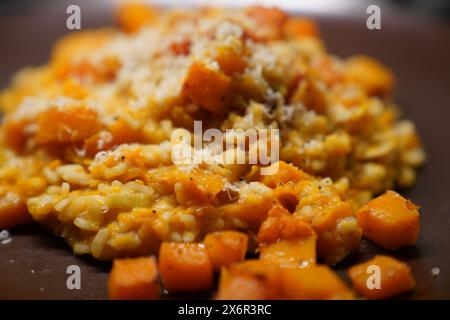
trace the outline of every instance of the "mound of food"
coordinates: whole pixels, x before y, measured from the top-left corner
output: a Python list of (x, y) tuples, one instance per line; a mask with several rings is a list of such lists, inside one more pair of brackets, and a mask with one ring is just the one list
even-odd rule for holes
[[(357, 249), (362, 235), (390, 249), (415, 243), (419, 227), (417, 207), (392, 191), (368, 203), (373, 197), (397, 186), (411, 186), (425, 157), (413, 123), (399, 119), (399, 112), (391, 96), (394, 80), (390, 71), (372, 58), (358, 55), (345, 60), (330, 55), (325, 49), (314, 23), (307, 19), (291, 17), (276, 8), (252, 7), (240, 10), (207, 8), (189, 11), (160, 11), (139, 5), (126, 5), (117, 12), (121, 30), (107, 29), (74, 32), (56, 43), (47, 65), (21, 70), (0, 96), (3, 119), (1, 127), (0, 202), (0, 227), (8, 227), (34, 219), (70, 243), (75, 254), (90, 254), (101, 260), (156, 254), (161, 250), (159, 265), (163, 282), (174, 291), (210, 289), (213, 270), (223, 270), (219, 298), (237, 298), (230, 293), (247, 283), (257, 297), (322, 298), (341, 298), (353, 295), (327, 267), (315, 265), (317, 259), (333, 265)], [(203, 129), (217, 129), (225, 135), (234, 130), (278, 129), (279, 159), (276, 163), (253, 163), (234, 161), (242, 154), (245, 160), (263, 138), (259, 135), (242, 150), (237, 140), (226, 150), (228, 162), (174, 163), (173, 148), (179, 144), (172, 136), (179, 129), (193, 133), (195, 121), (201, 121)], [(156, 260), (136, 262), (153, 267), (144, 283), (155, 294)], [(316, 288), (317, 296), (305, 294), (314, 284), (313, 277), (324, 279), (336, 289)], [(310, 279), (300, 288), (279, 286), (304, 278)], [(260, 254), (259, 259), (240, 263), (247, 252)], [(134, 297), (132, 287), (128, 293), (126, 285), (115, 297)], [(275, 165), (274, 174), (266, 175), (261, 170)], [(118, 261), (123, 270), (134, 268), (133, 264)], [(112, 287), (122, 278), (115, 271)], [(288, 269), (280, 281), (278, 268)], [(266, 283), (257, 277), (258, 273), (266, 275)], [(272, 135), (266, 142), (274, 145)]]

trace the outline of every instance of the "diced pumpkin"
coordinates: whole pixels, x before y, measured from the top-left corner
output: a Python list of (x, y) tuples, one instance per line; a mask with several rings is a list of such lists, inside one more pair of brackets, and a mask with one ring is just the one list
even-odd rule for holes
[(212, 288), (213, 284), (213, 268), (205, 247), (203, 244), (195, 243), (173, 243), (163, 242), (160, 248), (159, 255), (159, 268), (161, 278), (164, 288), (171, 292), (190, 292), (207, 290)]
[(316, 244), (317, 236), (313, 235), (305, 239), (293, 239), (283, 240), (267, 245), (260, 246), (260, 259), (274, 263), (283, 268), (286, 267), (307, 267), (316, 263)]
[(160, 286), (158, 280), (158, 273), (156, 261), (155, 257), (140, 257), (142, 258), (124, 259), (118, 259), (114, 260), (108, 283), (109, 291), (109, 298), (115, 300), (134, 300), (155, 299), (159, 298), (160, 290)]
[(362, 230), (358, 225), (356, 218), (354, 217), (350, 203), (341, 200), (336, 191), (331, 187), (320, 187), (313, 181), (301, 181), (297, 185), (300, 200), (296, 210), (295, 215), (311, 225), (318, 236), (317, 245), (317, 252), (318, 256), (325, 259), (326, 263), (331, 264), (337, 263), (350, 253), (357, 249), (362, 235)]
[[(415, 286), (415, 282), (408, 265), (391, 257), (379, 255), (374, 258), (364, 263), (353, 266), (348, 270), (348, 274), (356, 291), (363, 296), (370, 299), (384, 299), (412, 290)], [(375, 279), (379, 276), (379, 282)]]
[(410, 201), (393, 191), (387, 191), (386, 193), (370, 201), (358, 211), (357, 216), (359, 226), (363, 229), (364, 236), (387, 249), (393, 250), (401, 247), (415, 244), (418, 236), (420, 225), (418, 207)]
[(167, 167), (165, 170), (158, 170), (158, 180), (164, 183), (167, 187), (168, 191), (174, 192), (179, 202), (184, 204), (188, 203), (209, 202), (213, 201), (215, 197), (224, 188), (224, 180), (222, 176), (202, 169), (195, 169), (191, 172), (184, 171), (175, 166), (171, 167)]
[(66, 143), (82, 141), (99, 131), (101, 126), (96, 111), (81, 106), (79, 107), (67, 107), (63, 109), (51, 108), (39, 114), (37, 122), (37, 131), (35, 136), (37, 143), (41, 144), (56, 143)]
[(218, 208), (219, 214), (227, 218), (237, 219), (243, 222), (245, 225), (241, 226), (257, 232), (263, 222), (267, 217), (269, 211), (276, 203), (274, 198), (270, 189), (258, 182), (253, 182), (249, 184), (249, 190), (245, 191), (245, 194), (241, 189), (240, 198), (236, 203), (227, 204)]
[(357, 220), (353, 215), (351, 209), (351, 205), (347, 202), (340, 202), (322, 207), (323, 213), (318, 215), (313, 222), (313, 227), (318, 234), (318, 241), (317, 246), (318, 254), (329, 264), (335, 264), (357, 249), (361, 239), (362, 233), (362, 229), (358, 227)]
[(303, 221), (298, 217), (291, 214), (281, 206), (275, 206), (269, 211), (267, 219), (262, 224), (258, 234), (258, 242), (261, 244), (270, 244), (282, 239), (305, 239), (314, 235), (314, 231), (309, 224)]
[(263, 300), (279, 298), (279, 284), (280, 270), (276, 265), (266, 261), (256, 260), (245, 260), (247, 261), (233, 265), (229, 268), (222, 268), (218, 291), (216, 295), (216, 299), (223, 300)]
[(107, 142), (102, 139), (100, 133), (97, 133), (84, 140), (83, 149), (85, 150), (87, 155), (91, 156), (96, 154), (96, 153), (100, 151), (109, 149), (112, 145), (111, 142)]
[(148, 5), (142, 3), (134, 2), (128, 2), (130, 3), (125, 3), (120, 6), (119, 7), (116, 12), (116, 18), (121, 29), (126, 32), (133, 33), (139, 31), (143, 26), (154, 23), (157, 19), (158, 13)]
[(18, 150), (22, 149), (25, 145), (27, 138), (27, 136), (24, 130), (29, 121), (20, 120), (22, 121), (5, 121), (2, 128), (5, 136), (4, 140), (7, 146), (12, 148)]
[(283, 29), (285, 35), (290, 38), (318, 37), (318, 28), (315, 22), (309, 19), (301, 18), (291, 18), (284, 24)]
[(217, 298), (220, 299), (350, 299), (354, 298), (354, 294), (336, 274), (336, 273), (326, 266), (311, 265), (309, 268), (280, 268), (275, 264), (268, 261), (258, 260), (247, 260), (222, 271)]
[(350, 204), (347, 202), (342, 201), (338, 201), (334, 203), (324, 203), (318, 206), (318, 210), (322, 211), (314, 216), (312, 223), (315, 229), (319, 232), (326, 231), (334, 228), (339, 220), (345, 218), (349, 217), (353, 217)]
[(281, 184), (284, 184), (290, 181), (295, 182), (302, 181), (300, 180), (310, 179), (310, 176), (304, 172), (300, 169), (291, 164), (287, 164), (287, 163), (283, 161), (279, 161), (271, 165), (275, 168), (278, 167), (274, 174), (268, 175), (260, 175), (260, 181), (264, 184), (271, 188), (274, 188)]
[(283, 296), (285, 299), (306, 300), (339, 300), (352, 299), (354, 296), (352, 292), (338, 276), (333, 270), (326, 266), (318, 265), (312, 265), (307, 268), (285, 268), (281, 274), (281, 281), (280, 283)]
[(288, 17), (286, 13), (276, 8), (271, 8), (259, 6), (252, 6), (247, 8), (245, 12), (247, 16), (255, 22), (255, 27), (251, 29), (246, 30), (246, 32), (250, 38), (256, 41), (267, 41), (276, 40), (281, 38), (283, 33), (283, 24), (287, 21)]
[(115, 33), (112, 29), (101, 29), (99, 30), (91, 30), (72, 33), (58, 41), (52, 50), (51, 66), (57, 78), (64, 79), (69, 76), (82, 77), (89, 76), (95, 80), (109, 80), (113, 78), (118, 65), (116, 60), (106, 60), (99, 64), (93, 64), (89, 58), (94, 50), (98, 50), (111, 40)]
[[(336, 62), (330, 55), (324, 55), (312, 61), (312, 65), (308, 71), (308, 79), (313, 80), (318, 80), (328, 86), (332, 86), (336, 84), (341, 83), (343, 79), (342, 71)], [(315, 83), (316, 89), (321, 89), (318, 87), (318, 83)], [(323, 99), (319, 97), (315, 98)]]
[(112, 134), (113, 145), (118, 145), (124, 143), (139, 142), (141, 138), (141, 126), (136, 126), (134, 127), (128, 122), (124, 119), (119, 118), (111, 124), (107, 126), (108, 131)]
[(91, 136), (85, 140), (84, 144), (84, 148), (88, 155), (93, 155), (99, 151), (111, 149), (114, 146), (119, 145), (125, 143), (129, 143), (140, 142), (142, 139), (142, 132), (140, 127), (136, 128), (131, 127), (128, 122), (123, 119), (119, 119), (106, 127), (107, 128), (106, 133), (110, 135), (110, 139), (106, 139), (106, 140), (102, 137), (102, 133), (97, 133)]
[[(224, 183), (222, 177), (212, 174), (205, 173), (201, 173), (195, 174), (192, 179), (185, 179), (181, 182), (183, 196), (177, 197), (179, 199), (185, 197), (188, 202), (191, 199), (195, 199), (200, 202), (209, 202), (223, 189)], [(179, 192), (176, 188), (175, 193)]]
[(233, 231), (219, 231), (208, 234), (205, 238), (204, 243), (209, 257), (215, 271), (219, 271), (221, 267), (225, 267), (243, 260), (247, 251), (248, 240), (248, 236), (244, 233)]
[(0, 197), (0, 228), (10, 228), (15, 226), (29, 223), (33, 221), (27, 209), (26, 203), (22, 197), (18, 193), (14, 192), (8, 192)]
[(229, 275), (227, 270), (223, 271), (222, 272), (219, 283), (219, 289), (216, 295), (216, 299), (221, 300), (265, 300), (274, 298), (273, 294), (264, 281), (260, 279), (256, 275), (248, 274)]
[(231, 47), (227, 46), (222, 46), (216, 49), (217, 52), (215, 59), (224, 73), (228, 75), (232, 75), (236, 73), (242, 73), (246, 67), (246, 63), (241, 54), (239, 54), (236, 50)]
[(318, 240), (317, 247), (318, 255), (324, 259), (326, 263), (333, 265), (337, 263), (353, 252), (357, 250), (361, 240), (362, 232), (361, 228), (358, 227), (356, 219), (353, 217), (347, 217), (336, 221), (335, 227), (331, 230), (329, 230), (318, 232)]
[(182, 90), (183, 94), (197, 104), (209, 111), (215, 114), (223, 114), (226, 110), (227, 105), (230, 99), (232, 84), (232, 79), (219, 70), (214, 70), (199, 62), (194, 62), (189, 69), (185, 80), (184, 81)]
[(394, 84), (394, 77), (391, 71), (374, 59), (366, 56), (354, 56), (347, 61), (344, 70), (344, 77), (345, 81), (355, 84), (361, 87), (367, 94), (383, 96), (390, 95)]

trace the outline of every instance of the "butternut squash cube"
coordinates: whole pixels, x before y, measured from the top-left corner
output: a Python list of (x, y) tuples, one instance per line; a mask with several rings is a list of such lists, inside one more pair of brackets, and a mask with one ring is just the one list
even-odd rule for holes
[(43, 112), (38, 116), (37, 127), (36, 140), (38, 144), (59, 143), (66, 143), (82, 141), (99, 131), (101, 126), (97, 116), (97, 113), (93, 110), (81, 106), (79, 107), (68, 107), (63, 109), (51, 108)]
[(183, 94), (197, 104), (209, 111), (215, 114), (223, 114), (225, 111), (230, 98), (232, 86), (232, 79), (220, 71), (208, 67), (202, 63), (198, 62), (194, 62), (189, 69), (182, 89)]
[(109, 276), (108, 287), (109, 285), (109, 295), (110, 299), (119, 300), (140, 300), (155, 299), (159, 298), (160, 290), (160, 286), (158, 280), (158, 274), (156, 261), (154, 257), (141, 257), (143, 258), (123, 259), (118, 259), (114, 260), (112, 270)]
[(318, 265), (313, 265), (308, 268), (291, 268), (283, 269), (281, 276), (281, 282), (283, 297), (287, 299), (304, 300), (340, 300), (351, 299), (355, 296), (353, 293), (338, 276), (332, 269), (326, 266)]
[(273, 164), (270, 166), (274, 166), (274, 170), (278, 165), (278, 167), (275, 174), (267, 175), (261, 175), (260, 179), (262, 183), (266, 185), (271, 188), (274, 188), (281, 184), (284, 184), (290, 181), (297, 182), (303, 180), (310, 179), (310, 176), (304, 172), (293, 165), (287, 163), (283, 161), (278, 162)]
[(219, 289), (216, 295), (216, 299), (221, 300), (265, 300), (270, 299), (273, 297), (269, 289), (262, 279), (258, 279), (257, 276), (249, 274), (241, 274), (230, 276), (227, 271), (223, 271), (220, 280), (219, 285)]
[(243, 260), (247, 251), (248, 240), (248, 236), (242, 232), (232, 231), (218, 231), (209, 234), (206, 236), (204, 241), (207, 252), (215, 271), (219, 271), (221, 268)]
[(267, 219), (262, 224), (258, 234), (258, 242), (261, 244), (270, 244), (282, 239), (304, 239), (313, 236), (314, 232), (311, 226), (307, 223), (303, 221), (298, 217), (291, 214), (281, 206), (276, 206), (269, 211)]
[(281, 240), (269, 245), (265, 245), (260, 248), (260, 259), (274, 263), (283, 268), (286, 267), (307, 267), (316, 263), (316, 243), (317, 237), (314, 235), (306, 239), (297, 239)]
[(236, 73), (242, 73), (246, 67), (246, 63), (241, 54), (238, 53), (234, 48), (227, 46), (222, 46), (217, 49), (217, 54), (215, 58), (221, 69), (224, 73), (228, 75), (232, 75)]
[(366, 56), (354, 56), (347, 61), (344, 71), (344, 77), (345, 81), (356, 84), (362, 88), (367, 94), (372, 95), (387, 96), (391, 93), (394, 83), (394, 77), (391, 71), (374, 59)]
[[(382, 299), (387, 298), (412, 290), (415, 286), (415, 282), (408, 265), (391, 257), (379, 255), (374, 258), (364, 263), (353, 266), (348, 270), (348, 274), (355, 289), (358, 293), (369, 299)], [(379, 280), (378, 284), (376, 279), (379, 275)]]
[(370, 201), (358, 211), (357, 216), (359, 226), (363, 229), (363, 233), (365, 237), (380, 245), (386, 249), (393, 250), (402, 247), (415, 244), (418, 236), (420, 225), (418, 207), (410, 201), (393, 191), (387, 191), (386, 193)]
[(9, 228), (14, 227), (18, 225), (25, 224), (29, 223), (33, 221), (27, 209), (26, 203), (22, 196), (15, 192), (10, 191), (1, 196), (0, 197), (0, 228)]
[(315, 22), (311, 20), (303, 18), (291, 18), (284, 24), (283, 29), (285, 35), (290, 38), (295, 38), (314, 37), (318, 36), (318, 28)]
[(218, 291), (216, 295), (216, 299), (223, 300), (259, 300), (276, 299), (280, 297), (279, 286), (280, 269), (276, 265), (266, 261), (256, 260), (246, 260), (246, 261), (236, 264), (228, 268), (223, 268), (220, 277)]
[(116, 14), (116, 18), (121, 29), (126, 32), (131, 33), (137, 32), (140, 29), (145, 25), (150, 24), (156, 21), (158, 13), (148, 5), (141, 3), (134, 3), (132, 2), (123, 4), (118, 8)]
[(269, 41), (276, 40), (281, 38), (283, 34), (283, 24), (287, 21), (288, 17), (286, 13), (276, 8), (270, 8), (256, 5), (250, 7), (246, 9), (246, 14), (250, 19), (254, 21), (255, 27), (251, 29), (246, 30), (249, 37), (256, 41)]
[(161, 245), (159, 253), (159, 268), (161, 278), (164, 288), (171, 292), (190, 292), (207, 290), (212, 288), (213, 284), (213, 272), (212, 265), (204, 245), (197, 243), (172, 243), (166, 242)]

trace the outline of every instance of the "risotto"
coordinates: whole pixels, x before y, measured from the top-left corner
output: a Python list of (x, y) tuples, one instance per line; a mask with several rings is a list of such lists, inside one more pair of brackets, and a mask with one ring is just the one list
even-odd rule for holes
[[(238, 256), (251, 252), (260, 253), (260, 259), (282, 261), (283, 267), (299, 261), (315, 263), (315, 254), (331, 266), (357, 250), (362, 234), (382, 245), (373, 230), (366, 235), (365, 228), (379, 225), (371, 220), (360, 221), (358, 212), (368, 212), (369, 200), (389, 189), (411, 186), (425, 157), (413, 123), (400, 118), (398, 107), (392, 99), (394, 75), (376, 60), (362, 55), (341, 59), (327, 52), (312, 21), (288, 16), (282, 11), (272, 8), (174, 10), (160, 11), (131, 4), (118, 11), (119, 28), (74, 32), (57, 42), (46, 65), (21, 69), (0, 96), (3, 120), (0, 130), (0, 226), (9, 227), (33, 219), (66, 240), (76, 254), (89, 254), (101, 260), (156, 254), (178, 244), (191, 244), (190, 250), (200, 243), (215, 245), (217, 232), (238, 232), (246, 236), (247, 246)], [(215, 128), (225, 133), (229, 129), (279, 129), (279, 160), (275, 174), (263, 175), (260, 170), (274, 164), (224, 163), (175, 164), (171, 155), (176, 142), (171, 134), (177, 129), (194, 131), (194, 121), (201, 121), (204, 129)], [(244, 277), (253, 267), (248, 265), (231, 267), (221, 280), (221, 297), (227, 298), (226, 285), (236, 275)], [(291, 240), (293, 259), (282, 259), (278, 253), (288, 249), (278, 239), (309, 238), (298, 252)], [(388, 242), (396, 247), (415, 243), (416, 234), (404, 240)], [(247, 157), (251, 146), (230, 154), (233, 160), (241, 152)], [(318, 269), (317, 274), (334, 279), (325, 269)], [(161, 277), (171, 279), (167, 274), (160, 259)], [(348, 297), (349, 293), (342, 289), (334, 298)], [(280, 283), (296, 276), (291, 269)], [(216, 272), (223, 265), (215, 260), (211, 262)], [(179, 289), (175, 281), (167, 280), (167, 286)], [(314, 253), (305, 258), (295, 256), (309, 251)], [(387, 227), (380, 232), (396, 232)], [(393, 196), (388, 201), (401, 201)]]

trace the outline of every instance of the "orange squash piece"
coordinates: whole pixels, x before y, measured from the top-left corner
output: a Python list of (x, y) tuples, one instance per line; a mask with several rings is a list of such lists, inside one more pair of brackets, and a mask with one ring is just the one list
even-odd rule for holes
[(271, 195), (269, 196), (257, 194), (256, 193), (244, 199), (239, 199), (238, 203), (227, 204), (222, 206), (218, 208), (219, 213), (224, 216), (231, 218), (236, 218), (242, 221), (247, 224), (248, 228), (257, 232), (261, 225), (267, 217), (268, 213), (275, 203), (274, 199)]
[(318, 28), (315, 22), (309, 19), (301, 18), (291, 18), (284, 24), (283, 29), (285, 35), (290, 38), (318, 37)]
[[(348, 217), (353, 217), (352, 212), (350, 204), (348, 202), (340, 201), (335, 201), (337, 202), (324, 203), (316, 209), (322, 211), (315, 215), (312, 222), (315, 229), (319, 232), (326, 231), (334, 228), (338, 220)], [(326, 201), (325, 199), (322, 200)]]
[(158, 274), (156, 261), (154, 257), (140, 257), (142, 258), (124, 259), (118, 259), (114, 260), (112, 270), (109, 276), (108, 286), (109, 288), (109, 298), (115, 300), (142, 300), (155, 299), (159, 298), (160, 290), (160, 286), (158, 280)]
[(394, 77), (391, 71), (374, 59), (369, 57), (360, 55), (361, 56), (354, 56), (348, 60), (344, 69), (344, 80), (348, 82), (353, 83), (361, 87), (367, 94), (372, 95), (386, 96), (390, 94), (393, 88), (394, 82)]
[(25, 146), (27, 140), (27, 136), (24, 130), (29, 121), (19, 120), (21, 121), (4, 121), (3, 128), (5, 137), (4, 141), (7, 146), (19, 151), (21, 149)]
[(18, 193), (14, 192), (8, 192), (0, 197), (0, 228), (10, 228), (15, 226), (29, 223), (33, 221), (31, 216), (28, 211), (24, 200)]
[(297, 184), (297, 189), (300, 195), (300, 200), (295, 215), (299, 217), (304, 221), (310, 224), (318, 236), (317, 245), (317, 250), (318, 256), (325, 259), (326, 263), (331, 264), (335, 264), (341, 260), (350, 253), (357, 249), (362, 235), (362, 230), (358, 225), (357, 220), (353, 215), (352, 209), (350, 203), (341, 200), (332, 188), (325, 190), (328, 192), (321, 192), (320, 188), (311, 181), (302, 181)]
[[(351, 253), (357, 250), (359, 246), (362, 234), (362, 230), (357, 225), (356, 219), (347, 219), (343, 219), (337, 220), (333, 230), (327, 230), (322, 232), (318, 232), (317, 252), (319, 257), (323, 258), (327, 264), (334, 265), (343, 259)], [(348, 229), (345, 225), (351, 225)], [(342, 224), (344, 227), (340, 227)]]
[(358, 211), (357, 216), (359, 226), (363, 229), (364, 236), (387, 249), (393, 250), (402, 247), (415, 244), (418, 236), (420, 225), (418, 207), (410, 201), (393, 191), (387, 191), (386, 193), (370, 201)]
[(248, 241), (248, 236), (243, 233), (235, 231), (219, 231), (208, 234), (205, 238), (204, 243), (209, 257), (215, 271), (219, 271), (221, 267), (225, 267), (243, 260), (247, 251)]
[(218, 291), (216, 295), (216, 299), (223, 300), (259, 300), (276, 299), (280, 297), (279, 292), (279, 285), (280, 269), (276, 265), (266, 261), (256, 260), (248, 260), (234, 265), (229, 268), (223, 268), (220, 277)]
[[(364, 263), (353, 266), (348, 270), (348, 274), (356, 291), (363, 296), (370, 299), (384, 299), (412, 290), (415, 286), (415, 282), (408, 265), (391, 257), (379, 255), (374, 258)], [(380, 277), (379, 282), (377, 285), (375, 278), (378, 274)], [(379, 275), (377, 272), (375, 268), (379, 268)], [(368, 277), (374, 277), (371, 279)]]
[(126, 32), (131, 33), (137, 32), (145, 25), (153, 23), (157, 20), (157, 13), (149, 6), (142, 3), (132, 2), (123, 4), (117, 9), (116, 14), (116, 18), (121, 29)]
[(289, 182), (287, 183), (282, 185), (278, 185), (274, 190), (273, 188), (273, 194), (278, 203), (288, 210), (290, 212), (295, 212), (297, 206), (299, 202), (298, 195), (296, 188), (296, 186), (293, 182)]
[(87, 60), (82, 60), (69, 64), (66, 69), (62, 68), (57, 71), (57, 75), (62, 79), (70, 79), (73, 77), (80, 79), (85, 79), (87, 78), (96, 82), (106, 82), (114, 79), (118, 65), (117, 61), (111, 59), (111, 60), (104, 62), (104, 65), (96, 65), (91, 62)]
[(222, 46), (217, 49), (217, 54), (215, 58), (221, 69), (224, 73), (228, 75), (232, 75), (236, 73), (242, 73), (246, 67), (246, 63), (241, 54), (239, 54), (236, 50), (231, 47), (227, 46)]
[(289, 19), (286, 13), (276, 8), (270, 8), (259, 6), (252, 6), (247, 8), (245, 12), (247, 16), (255, 22), (255, 29), (246, 30), (249, 37), (256, 41), (267, 41), (276, 40), (281, 38), (283, 33), (283, 27), (284, 23)]
[(302, 299), (310, 300), (315, 299), (350, 299), (354, 298), (354, 294), (337, 275), (336, 273), (326, 266), (313, 265), (308, 268), (280, 268), (275, 264), (268, 261), (259, 260), (247, 260), (222, 271), (217, 296), (218, 299)]
[(314, 232), (310, 225), (302, 220), (298, 217), (291, 214), (281, 206), (275, 206), (269, 211), (267, 219), (262, 224), (258, 234), (258, 242), (261, 244), (270, 244), (282, 239), (304, 239), (313, 236)]
[(228, 271), (223, 271), (219, 283), (219, 289), (216, 295), (216, 299), (221, 300), (262, 300), (273, 299), (273, 294), (265, 282), (254, 275), (246, 274), (228, 275)]
[(94, 50), (98, 50), (109, 42), (115, 34), (115, 31), (111, 29), (101, 29), (97, 30), (90, 30), (72, 33), (58, 41), (52, 50), (51, 65), (55, 75), (58, 79), (66, 79), (70, 76), (81, 78), (89, 77), (94, 80), (103, 81), (107, 81), (113, 79), (118, 66), (118, 61), (107, 59), (101, 64), (93, 64), (89, 58)]
[(38, 116), (37, 127), (36, 140), (38, 144), (59, 143), (66, 143), (82, 141), (100, 130), (101, 126), (96, 111), (84, 107), (68, 107), (63, 109), (51, 108), (43, 112)]
[(277, 165), (278, 167), (275, 174), (267, 175), (261, 175), (260, 181), (269, 187), (274, 188), (281, 184), (284, 184), (290, 181), (297, 182), (303, 180), (310, 179), (310, 176), (301, 170), (291, 164), (287, 164), (287, 163), (283, 161), (279, 161), (271, 165), (275, 169)]
[(316, 243), (317, 237), (314, 235), (306, 239), (295, 239), (283, 240), (267, 245), (260, 247), (260, 259), (262, 260), (271, 262), (276, 264), (283, 268), (286, 267), (307, 267), (316, 263)]
[(326, 266), (318, 265), (313, 265), (308, 268), (285, 268), (281, 274), (281, 288), (284, 299), (307, 300), (334, 300), (351, 299), (354, 297), (353, 293), (338, 276), (333, 270)]
[(84, 141), (84, 148), (88, 155), (93, 155), (99, 151), (111, 149), (112, 147), (120, 144), (127, 143), (140, 142), (142, 139), (142, 133), (141, 128), (134, 128), (129, 125), (124, 119), (118, 119), (118, 120), (107, 126), (107, 132), (111, 135), (111, 139), (106, 141), (102, 138), (100, 133), (95, 134), (91, 136)]
[(223, 114), (226, 110), (227, 105), (230, 99), (232, 84), (232, 79), (219, 70), (214, 70), (199, 62), (194, 62), (189, 69), (185, 81), (184, 80), (182, 91), (184, 95), (205, 109), (215, 114)]
[(207, 202), (211, 202), (220, 191), (223, 190), (224, 185), (224, 181), (223, 177), (219, 175), (206, 170), (199, 169), (195, 169), (191, 172), (180, 170), (175, 166), (171, 167), (168, 167), (164, 170), (159, 170), (158, 174), (162, 175), (157, 179), (164, 182), (168, 190), (172, 191), (173, 190), (177, 196), (178, 201), (185, 203), (199, 202), (203, 203)]
[(292, 103), (303, 103), (307, 109), (312, 110), (319, 114), (325, 114), (327, 109), (328, 104), (326, 95), (323, 89), (319, 86), (318, 81), (310, 78), (306, 78), (298, 82), (297, 86), (290, 95), (289, 100)]
[(171, 292), (190, 292), (207, 290), (212, 288), (213, 284), (213, 268), (205, 247), (203, 244), (195, 243), (179, 243), (163, 242), (160, 248), (159, 255), (159, 268), (161, 278), (164, 288)]
[(204, 171), (203, 172), (199, 171), (200, 172), (194, 172), (193, 177), (186, 178), (181, 181), (186, 194), (188, 199), (194, 199), (200, 202), (208, 202), (212, 201), (215, 196), (222, 190), (224, 185), (224, 181), (221, 176)]

